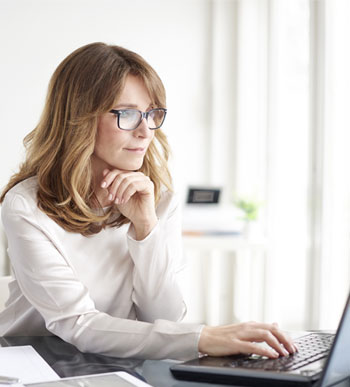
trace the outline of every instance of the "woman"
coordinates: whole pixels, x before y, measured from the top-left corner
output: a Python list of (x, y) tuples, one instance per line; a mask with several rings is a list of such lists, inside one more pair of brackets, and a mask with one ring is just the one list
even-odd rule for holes
[[(176, 277), (184, 266), (181, 249), (181, 222), (179, 216), (179, 204), (172, 192), (170, 175), (167, 166), (169, 151), (167, 140), (160, 128), (166, 116), (165, 90), (157, 74), (139, 55), (117, 46), (93, 43), (76, 50), (61, 63), (52, 77), (44, 110), (38, 125), (25, 139), (26, 158), (18, 173), (11, 178), (0, 199), (2, 203), (2, 218), (7, 237), (14, 280), (10, 285), (10, 296), (5, 309), (0, 316), (0, 335), (56, 335), (85, 351), (120, 357), (190, 359), (202, 353), (217, 355), (253, 352), (271, 357), (293, 353), (296, 349), (291, 340), (274, 324), (249, 323), (217, 327), (180, 323), (186, 310)], [(267, 342), (270, 346), (259, 346), (255, 342)]]

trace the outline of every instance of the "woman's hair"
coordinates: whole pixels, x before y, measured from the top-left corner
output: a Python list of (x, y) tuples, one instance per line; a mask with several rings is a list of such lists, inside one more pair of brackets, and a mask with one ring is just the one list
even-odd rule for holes
[[(123, 216), (116, 217), (116, 208), (112, 206), (106, 214), (98, 215), (95, 207), (98, 203), (94, 192), (91, 159), (94, 150), (99, 116), (113, 108), (118, 100), (129, 74), (140, 77), (148, 90), (152, 103), (156, 107), (166, 107), (165, 89), (155, 70), (139, 55), (122, 47), (100, 43), (92, 43), (75, 50), (57, 68), (50, 81), (45, 106), (37, 127), (24, 138), (24, 144), (26, 148), (26, 159), (20, 166), (19, 172), (13, 175), (1, 195), (0, 202), (2, 202), (7, 192), (18, 183), (35, 175), (38, 181), (37, 199), (39, 208), (66, 230), (87, 235), (99, 232), (104, 226), (119, 226), (129, 221)], [(155, 199), (157, 204), (163, 186), (171, 190), (172, 183), (167, 164), (170, 150), (164, 133), (158, 129), (145, 155), (141, 171), (151, 179), (155, 188)]]

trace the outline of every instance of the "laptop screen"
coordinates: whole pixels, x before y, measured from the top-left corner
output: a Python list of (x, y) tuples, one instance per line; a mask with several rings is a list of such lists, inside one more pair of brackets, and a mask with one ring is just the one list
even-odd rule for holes
[(332, 385), (337, 382), (344, 380), (350, 377), (350, 295), (347, 301), (339, 327), (326, 365), (324, 373), (321, 379), (320, 387), (327, 387)]

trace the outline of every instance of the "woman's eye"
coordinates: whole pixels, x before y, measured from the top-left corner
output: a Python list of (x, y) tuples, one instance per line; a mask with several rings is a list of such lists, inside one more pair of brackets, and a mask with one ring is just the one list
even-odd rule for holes
[(123, 118), (133, 118), (136, 114), (137, 116), (137, 111), (131, 110), (125, 110), (123, 111), (122, 109), (120, 116)]

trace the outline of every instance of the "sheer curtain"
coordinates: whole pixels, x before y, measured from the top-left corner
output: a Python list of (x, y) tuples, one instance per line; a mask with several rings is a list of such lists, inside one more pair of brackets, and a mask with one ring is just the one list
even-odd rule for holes
[[(350, 263), (350, 182), (348, 167), (350, 163), (350, 155), (348, 149), (350, 142), (349, 130), (350, 126), (349, 99), (350, 77), (349, 73), (350, 65), (350, 29), (348, 17), (350, 10), (350, 2), (346, 0), (328, 0), (323, 2), (312, 3), (313, 21), (315, 40), (314, 82), (320, 86), (314, 87), (314, 135), (313, 163), (315, 172), (313, 176), (313, 192), (318, 201), (314, 205), (311, 221), (313, 221), (313, 243), (310, 262), (310, 304), (309, 323), (314, 326), (325, 327), (336, 326), (346, 296), (349, 289)], [(324, 20), (323, 30), (319, 19)], [(318, 90), (318, 97), (315, 95)]]
[[(350, 28), (346, 16), (350, 14), (349, 0), (239, 0), (235, 1), (215, 0), (211, 3), (211, 83), (212, 87), (211, 100), (212, 111), (209, 148), (210, 184), (225, 186), (225, 192), (245, 197), (252, 197), (263, 203), (260, 225), (269, 242), (265, 257), (253, 258), (247, 252), (237, 253), (235, 259), (219, 259), (216, 252), (202, 259), (200, 279), (205, 285), (204, 298), (195, 318), (212, 323), (225, 323), (231, 320), (255, 319), (280, 322), (284, 327), (291, 329), (320, 328), (335, 328), (349, 287), (350, 263), (350, 181), (347, 170), (350, 164), (349, 139), (350, 118), (348, 105), (350, 88), (349, 75), (350, 64), (349, 51)], [(219, 309), (229, 311), (220, 318), (218, 313)], [(214, 284), (211, 289), (215, 294), (207, 290), (208, 284)], [(227, 194), (224, 200), (230, 201)], [(198, 272), (199, 266), (192, 269)]]
[[(297, 328), (335, 328), (338, 321), (349, 286), (350, 229), (349, 214), (350, 194), (349, 177), (346, 171), (350, 161), (348, 150), (350, 114), (346, 107), (349, 93), (349, 26), (345, 15), (349, 14), (349, 1), (343, 0), (307, 1), (276, 1), (270, 2), (269, 59), (269, 82), (267, 150), (267, 228), (272, 248), (269, 257), (269, 280), (267, 284), (267, 318), (276, 316), (285, 324)], [(287, 295), (284, 300), (281, 294)]]

